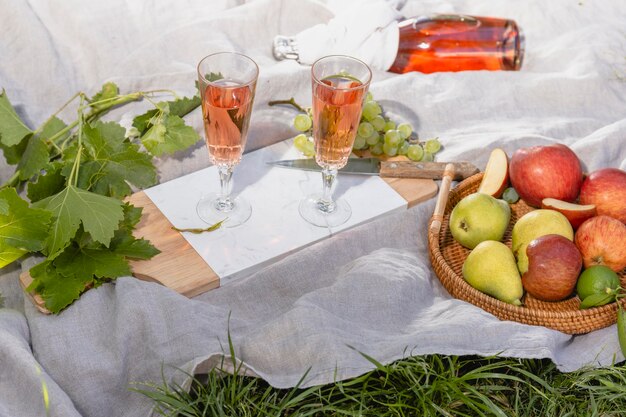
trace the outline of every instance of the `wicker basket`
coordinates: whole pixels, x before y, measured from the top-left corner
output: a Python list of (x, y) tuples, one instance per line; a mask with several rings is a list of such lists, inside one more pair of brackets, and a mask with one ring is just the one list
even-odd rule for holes
[[(452, 237), (449, 227), (449, 216), (454, 206), (464, 197), (477, 191), (483, 174), (479, 173), (459, 183), (454, 189), (450, 190), (450, 177), (452, 166), (442, 182), (435, 212), (429, 223), (429, 247), (431, 262), (435, 272), (443, 285), (452, 296), (478, 306), (502, 320), (509, 320), (532, 325), (544, 326), (570, 334), (582, 334), (611, 325), (616, 322), (617, 306), (615, 302), (607, 305), (583, 310), (579, 309), (580, 300), (577, 295), (559, 302), (543, 302), (525, 293), (522, 306), (517, 306), (500, 301), (473, 288), (462, 278), (462, 266), (470, 251), (459, 244)], [(533, 209), (521, 201), (511, 206), (511, 221), (502, 242), (511, 247), (511, 232), (513, 224), (522, 216)], [(619, 274), (623, 287), (626, 287), (626, 269)], [(626, 302), (623, 298), (622, 303)]]

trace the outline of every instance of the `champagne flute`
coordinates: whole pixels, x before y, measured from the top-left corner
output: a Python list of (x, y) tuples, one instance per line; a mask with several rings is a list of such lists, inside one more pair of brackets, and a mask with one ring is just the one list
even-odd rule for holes
[(245, 222), (251, 216), (251, 207), (249, 202), (239, 196), (235, 198), (231, 197), (232, 185), (232, 174), (235, 166), (240, 162), (245, 145), (259, 70), (257, 64), (250, 58), (242, 54), (230, 52), (222, 52), (206, 56), (199, 63), (197, 68), (200, 94), (202, 101), (202, 109), (205, 138), (211, 163), (217, 167), (220, 180), (220, 192), (210, 194), (201, 198), (197, 205), (197, 213), (202, 220), (211, 225), (224, 220), (223, 227), (235, 227)]
[(301, 216), (311, 224), (322, 227), (332, 227), (341, 225), (350, 218), (352, 211), (350, 205), (343, 199), (333, 200), (332, 195), (338, 170), (345, 166), (351, 153), (361, 116), (363, 103), (367, 93), (372, 74), (368, 66), (360, 60), (346, 56), (337, 55), (324, 57), (315, 62), (312, 67), (312, 94), (313, 132), (317, 163), (322, 169), (323, 191), (309, 196), (301, 201), (299, 208)]

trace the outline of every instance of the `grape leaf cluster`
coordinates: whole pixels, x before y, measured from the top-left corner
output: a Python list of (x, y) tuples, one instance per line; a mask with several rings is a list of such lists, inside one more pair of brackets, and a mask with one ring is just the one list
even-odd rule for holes
[[(436, 155), (441, 149), (441, 144), (437, 138), (420, 142), (413, 133), (413, 127), (407, 123), (397, 124), (386, 116), (381, 105), (373, 99), (372, 92), (368, 92), (362, 111), (362, 115), (352, 150), (359, 151), (369, 150), (372, 155), (379, 156), (384, 154), (389, 157), (403, 155), (414, 161), (433, 161)], [(293, 124), (296, 129), (301, 132), (294, 139), (294, 145), (304, 156), (311, 157), (315, 155), (315, 150), (312, 138), (313, 123), (311, 109), (305, 109), (295, 106), (303, 112), (295, 116)], [(282, 100), (281, 102), (294, 105), (293, 101)]]
[[(40, 295), (51, 312), (56, 313), (68, 306), (87, 289), (130, 273), (129, 259), (149, 259), (160, 252), (149, 241), (133, 237), (133, 231), (141, 218), (141, 209), (122, 200), (132, 193), (132, 187), (142, 188), (157, 184), (157, 172), (152, 158), (186, 149), (200, 139), (192, 127), (186, 125), (182, 117), (200, 105), (200, 97), (180, 98), (165, 102), (153, 102), (154, 91), (122, 94), (114, 83), (106, 83), (99, 92), (90, 98), (81, 93), (76, 94), (64, 107), (78, 100), (77, 120), (67, 124), (54, 115), (36, 130), (31, 130), (17, 115), (4, 90), (0, 95), (0, 145), (8, 164), (17, 166), (11, 179), (0, 187), (0, 269), (30, 253), (42, 253), (46, 259), (30, 270), (33, 282), (28, 289)], [(133, 127), (128, 131), (116, 122), (102, 122), (101, 117), (113, 108), (143, 98), (152, 102), (155, 108), (134, 118)], [(25, 191), (27, 199), (22, 198), (18, 190)]]

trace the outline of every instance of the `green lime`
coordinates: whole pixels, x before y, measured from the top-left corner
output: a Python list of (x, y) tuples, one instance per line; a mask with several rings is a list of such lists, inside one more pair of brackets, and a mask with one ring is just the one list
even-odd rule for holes
[(576, 288), (578, 296), (582, 300), (591, 295), (596, 294), (613, 294), (620, 285), (620, 281), (618, 276), (614, 271), (607, 267), (602, 265), (596, 265), (585, 269), (579, 277)]

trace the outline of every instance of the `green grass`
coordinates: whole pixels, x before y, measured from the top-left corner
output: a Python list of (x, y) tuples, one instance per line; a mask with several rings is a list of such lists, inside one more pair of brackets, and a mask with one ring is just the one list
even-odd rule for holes
[(550, 360), (467, 357), (436, 355), (408, 357), (388, 365), (383, 365), (370, 358), (378, 369), (352, 379), (304, 389), (275, 389), (260, 379), (242, 376), (239, 371), (232, 375), (215, 370), (200, 379), (195, 377), (190, 393), (178, 386), (150, 385), (135, 390), (154, 400), (157, 414), (167, 416), (420, 416), (518, 416), (522, 417), (611, 416), (626, 415), (626, 364), (598, 369), (586, 369), (571, 373), (560, 373)]

